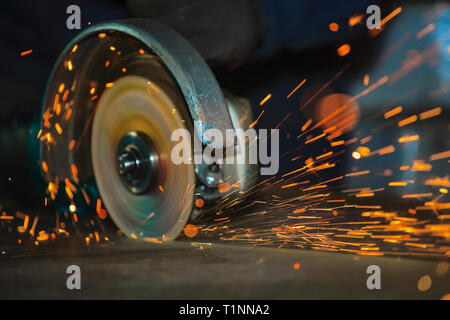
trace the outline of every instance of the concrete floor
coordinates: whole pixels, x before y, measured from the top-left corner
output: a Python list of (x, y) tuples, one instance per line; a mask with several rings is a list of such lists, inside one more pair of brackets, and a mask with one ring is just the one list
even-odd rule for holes
[[(368, 299), (439, 299), (450, 291), (450, 272), (437, 277), (436, 272), (437, 261), (382, 257), (357, 256), (351, 254), (329, 253), (310, 251), (216, 244), (196, 246), (187, 241), (178, 241), (166, 244), (155, 244), (139, 243), (118, 237), (112, 241), (86, 246), (68, 239), (28, 250), (26, 246), (9, 246), (0, 257), (0, 299), (7, 299), (163, 299)], [(66, 285), (66, 267), (73, 264), (81, 267), (81, 290), (67, 290)], [(373, 264), (381, 267), (381, 290), (370, 290), (366, 288), (367, 267)], [(418, 280), (426, 274), (433, 280), (430, 289), (424, 292), (418, 291)], [(296, 263), (301, 264), (299, 269), (293, 268)]]

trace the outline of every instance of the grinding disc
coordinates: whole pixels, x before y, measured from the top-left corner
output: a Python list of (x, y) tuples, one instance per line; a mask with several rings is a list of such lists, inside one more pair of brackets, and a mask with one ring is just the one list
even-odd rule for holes
[[(106, 90), (98, 103), (92, 127), (91, 146), (91, 155), (94, 174), (101, 197), (111, 217), (123, 232), (134, 238), (146, 239), (171, 240), (176, 238), (188, 220), (193, 205), (195, 178), (193, 164), (174, 165), (170, 157), (172, 144), (170, 138), (174, 129), (186, 128), (179, 113), (169, 97), (155, 84), (150, 84), (149, 80), (139, 76), (125, 76), (116, 81), (113, 87)], [(153, 187), (141, 194), (135, 194), (126, 188), (122, 181), (117, 169), (117, 149), (122, 137), (131, 131), (142, 133), (148, 137), (154, 148), (154, 156), (158, 158), (157, 167), (151, 170), (158, 170), (157, 181)], [(191, 147), (189, 141), (185, 141), (187, 149)]]

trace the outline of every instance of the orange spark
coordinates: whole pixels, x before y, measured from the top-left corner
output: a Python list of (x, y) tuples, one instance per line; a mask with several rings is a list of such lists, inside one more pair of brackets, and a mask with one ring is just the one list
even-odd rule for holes
[(380, 149), (376, 151), (374, 151), (374, 153), (378, 153), (379, 155), (383, 155), (391, 153), (395, 151), (395, 147), (391, 145)]
[(401, 182), (389, 182), (389, 184), (387, 185), (392, 186), (407, 186), (407, 182), (403, 181), (399, 181)]
[(325, 185), (321, 184), (323, 185), (318, 185), (303, 189), (302, 191), (309, 191), (317, 189), (325, 188), (328, 186), (326, 185)]
[(416, 193), (418, 194), (406, 194), (402, 195), (402, 198), (416, 198), (427, 197), (431, 197), (432, 195), (432, 193), (420, 193), (422, 194)]
[(197, 208), (202, 208), (204, 205), (204, 200), (202, 198), (198, 198), (197, 200), (196, 198), (195, 204)]
[(351, 177), (356, 176), (365, 175), (370, 173), (370, 170), (366, 170), (362, 171), (356, 172), (345, 174), (345, 177)]
[(333, 22), (334, 23), (330, 23), (329, 25), (329, 29), (333, 32), (337, 32), (339, 30), (339, 26), (338, 24)]
[(308, 144), (317, 140), (325, 136), (326, 134), (327, 133), (323, 133), (319, 135), (304, 142), (306, 143), (304, 144)]
[(44, 160), (42, 163), (42, 167), (44, 171), (44, 172), (48, 172), (48, 167), (46, 162)]
[(223, 183), (222, 183), (218, 186), (218, 190), (220, 193), (224, 193), (230, 190), (231, 187), (229, 183), (225, 182)]
[(349, 26), (353, 27), (354, 26), (357, 24), (360, 24), (362, 21), (363, 15), (361, 14), (357, 14), (359, 15), (352, 16), (349, 20)]
[(303, 132), (311, 125), (312, 121), (312, 119), (310, 119), (301, 127), (301, 131)]
[(253, 123), (249, 125), (249, 128), (253, 128), (257, 123), (261, 116), (263, 115), (264, 111), (264, 109)]
[(440, 153), (434, 154), (430, 156), (430, 161), (432, 161), (444, 159), (450, 157), (450, 150), (446, 151)]
[(89, 205), (90, 205), (91, 202), (89, 197), (88, 196), (86, 191), (82, 188), (81, 190), (84, 198), (88, 206)]
[(409, 142), (416, 141), (419, 139), (419, 135), (411, 135), (413, 136), (408, 136), (400, 137), (398, 140), (399, 143), (405, 143)]
[(417, 122), (417, 116), (415, 115), (413, 115), (398, 122), (398, 126), (401, 127), (408, 125), (415, 122), (416, 120)]
[(418, 287), (418, 290), (423, 292), (428, 290), (431, 286), (432, 282), (431, 277), (428, 275), (424, 275), (419, 279), (417, 287)]
[(364, 77), (364, 78), (363, 82), (365, 86), (368, 86), (369, 85), (370, 77), (370, 76), (366, 74)]
[(261, 106), (271, 98), (272, 94), (268, 94), (259, 104)]
[(58, 133), (59, 134), (61, 135), (63, 130), (62, 129), (60, 125), (58, 124), (60, 123), (55, 123), (55, 128)]
[(400, 13), (402, 12), (402, 7), (398, 7), (387, 16), (380, 22), (380, 25), (383, 26), (385, 24)]
[(368, 136), (364, 138), (363, 137), (360, 141), (362, 145), (363, 144), (370, 142), (372, 138), (372, 136)]
[(69, 89), (67, 89), (64, 94), (63, 97), (63, 101), (66, 101), (68, 97), (69, 93)]
[(344, 140), (341, 140), (337, 141), (331, 142), (331, 146), (333, 147), (341, 145), (342, 145), (346, 142)]
[(351, 46), (349, 44), (345, 44), (341, 46), (337, 49), (337, 52), (340, 57), (341, 55), (341, 57), (346, 55), (350, 53), (351, 49)]
[(152, 88), (153, 89), (158, 93), (159, 93), (159, 89), (152, 83), (149, 83)]
[(104, 220), (107, 216), (107, 214), (106, 210), (101, 208), (102, 203), (100, 198), (97, 199), (96, 207), (96, 211), (100, 219)]
[(283, 175), (282, 176), (283, 178), (289, 175), (291, 175), (305, 169), (307, 167), (303, 167), (298, 169), (297, 169)]
[(366, 157), (370, 155), (370, 150), (369, 148), (364, 146), (359, 146), (361, 147), (358, 147), (356, 151), (363, 157)]
[(73, 198), (73, 194), (69, 186), (67, 185), (66, 184), (65, 189), (66, 193), (68, 197), (72, 200)]
[(21, 52), (21, 54), (19, 55), (24, 56), (32, 53), (33, 50), (29, 50)]
[(440, 107), (437, 107), (421, 113), (419, 114), (419, 118), (420, 120), (424, 120), (438, 115), (441, 114), (442, 110)]
[(281, 189), (288, 188), (299, 185), (299, 183), (292, 183), (287, 185), (281, 186)]
[(290, 94), (289, 92), (289, 95), (285, 98), (289, 99), (292, 95), (294, 93), (306, 82), (306, 79), (304, 79)]
[(198, 227), (195, 227), (197, 226), (191, 224), (187, 224), (183, 229), (184, 234), (188, 237), (190, 238), (194, 238), (198, 233)]
[(54, 140), (51, 134), (49, 133), (47, 133), (46, 136), (47, 141), (50, 143), (52, 143)]
[(370, 197), (374, 196), (374, 193), (370, 192), (366, 193), (362, 193), (356, 194), (356, 197)]
[(77, 177), (78, 173), (78, 170), (76, 165), (74, 164), (71, 165), (71, 170), (74, 177)]
[(431, 171), (432, 167), (432, 165), (430, 164), (428, 164), (420, 160), (414, 160), (412, 166), (411, 171), (415, 172), (418, 171)]
[(324, 158), (329, 156), (333, 154), (333, 151), (332, 151), (325, 153), (316, 157), (316, 161)]
[(359, 159), (361, 158), (361, 154), (359, 152), (355, 151), (352, 153), (352, 156), (353, 158), (358, 160)]
[(76, 143), (75, 139), (74, 141), (73, 139), (69, 144), (69, 150), (72, 150), (74, 147)]
[(427, 35), (433, 31), (435, 30), (435, 25), (436, 24), (432, 23), (430, 24), (416, 34), (416, 38), (419, 39), (420, 39)]
[(384, 118), (387, 119), (397, 114), (401, 113), (403, 109), (402, 106), (399, 106), (389, 111), (384, 114)]

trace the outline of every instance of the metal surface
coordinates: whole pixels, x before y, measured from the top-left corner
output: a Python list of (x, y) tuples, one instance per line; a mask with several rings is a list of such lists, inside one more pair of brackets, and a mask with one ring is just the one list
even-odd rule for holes
[[(401, 258), (377, 257), (295, 250), (212, 244), (194, 245), (183, 240), (162, 245), (138, 243), (121, 238), (106, 243), (84, 247), (70, 242), (39, 246), (31, 250), (16, 245), (6, 248), (6, 255), (0, 255), (0, 282), (2, 286), (0, 298), (55, 299), (336, 299), (439, 299), (448, 293), (449, 273), (438, 273), (441, 264), (436, 261), (416, 260)], [(68, 290), (66, 286), (67, 277), (66, 268), (74, 263), (81, 268), (81, 290)], [(378, 265), (381, 269), (381, 290), (368, 290), (366, 283), (368, 278), (367, 269), (369, 265)], [(432, 280), (431, 287), (425, 291), (418, 290), (418, 281), (427, 274)], [(298, 263), (299, 269), (293, 268)]]

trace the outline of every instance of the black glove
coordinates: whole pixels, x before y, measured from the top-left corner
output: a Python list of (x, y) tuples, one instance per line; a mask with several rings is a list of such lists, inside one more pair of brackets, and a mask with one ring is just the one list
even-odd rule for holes
[(244, 64), (248, 59), (261, 39), (261, 33), (259, 6), (259, 1), (255, 0), (127, 0), (127, 5), (132, 14), (137, 17), (150, 18), (167, 25), (187, 38), (207, 61), (212, 67), (226, 67), (233, 68)]

